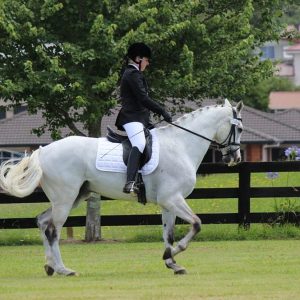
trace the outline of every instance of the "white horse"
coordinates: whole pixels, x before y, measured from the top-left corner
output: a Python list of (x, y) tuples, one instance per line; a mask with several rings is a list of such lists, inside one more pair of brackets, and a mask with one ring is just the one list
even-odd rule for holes
[[(243, 105), (241, 101), (233, 108), (227, 99), (223, 105), (210, 106), (202, 108), (185, 115), (174, 122), (174, 126), (170, 124), (156, 129), (160, 149), (158, 166), (151, 174), (144, 176), (147, 201), (158, 204), (162, 209), (163, 235), (165, 246), (163, 258), (167, 267), (173, 269), (175, 274), (183, 274), (187, 271), (175, 263), (174, 256), (185, 250), (193, 237), (200, 231), (201, 223), (199, 217), (191, 210), (184, 198), (192, 192), (196, 179), (196, 172), (211, 143), (218, 144), (223, 155), (223, 161), (230, 165), (240, 162), (240, 140), (242, 129), (240, 114)], [(106, 138), (93, 138), (72, 136), (52, 143), (33, 152), (31, 156), (24, 158), (16, 164), (12, 159), (2, 164), (0, 172), (0, 184), (4, 191), (18, 197), (24, 197), (30, 194), (40, 185), (53, 206), (37, 217), (37, 221), (42, 235), (46, 256), (45, 270), (48, 275), (55, 273), (66, 275), (76, 275), (75, 271), (65, 267), (62, 260), (59, 247), (59, 240), (62, 228), (71, 210), (79, 201), (87, 199), (92, 191), (113, 199), (136, 200), (134, 196), (122, 193), (122, 188), (126, 179), (124, 173), (98, 171), (95, 166), (98, 143), (102, 143)], [(191, 224), (191, 230), (173, 247), (175, 220), (176, 216)], [(188, 132), (175, 126), (184, 127)]]

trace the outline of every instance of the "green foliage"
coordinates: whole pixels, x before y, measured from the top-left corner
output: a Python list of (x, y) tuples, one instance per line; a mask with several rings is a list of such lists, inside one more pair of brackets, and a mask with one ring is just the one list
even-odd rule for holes
[(294, 91), (298, 89), (289, 79), (281, 77), (271, 77), (264, 80), (255, 85), (250, 88), (247, 94), (244, 98), (244, 103), (254, 108), (266, 111), (268, 110), (269, 94), (273, 91)]
[(278, 214), (278, 217), (276, 223), (278, 223), (282, 225), (290, 223), (293, 218), (299, 216), (300, 206), (299, 201), (296, 199), (285, 198), (284, 202), (280, 202), (278, 203), (275, 199), (275, 210)]
[(290, 2), (284, 9), (282, 19), (281, 21), (286, 24), (292, 24), (296, 25), (299, 24), (300, 16), (300, 1), (298, 0), (293, 0), (295, 1), (290, 1)]
[[(117, 99), (116, 89), (123, 60), (128, 45), (137, 41), (144, 41), (152, 47), (154, 59), (148, 75), (154, 99), (191, 98), (216, 97), (225, 96), (234, 100), (242, 98), (253, 84), (272, 74), (272, 65), (267, 61), (262, 62), (252, 54), (254, 48), (268, 40), (277, 40), (281, 32), (280, 24), (276, 21), (286, 1), (257, 1), (245, 0), (239, 1), (219, 0), (215, 1), (183, 0), (96, 1), (44, 0), (2, 0), (0, 4), (0, 95), (13, 99), (16, 104), (23, 100), (28, 103), (29, 110), (34, 113), (38, 110), (42, 109), (47, 124), (53, 132), (53, 136), (59, 136), (59, 128), (66, 125), (76, 134), (84, 134), (76, 125), (80, 120), (90, 136), (99, 136), (101, 117), (116, 105)], [(44, 126), (35, 131), (42, 135)]]

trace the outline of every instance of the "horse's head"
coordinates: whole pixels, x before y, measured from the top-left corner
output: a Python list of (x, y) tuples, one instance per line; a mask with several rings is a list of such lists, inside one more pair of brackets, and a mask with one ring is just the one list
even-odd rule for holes
[(241, 160), (240, 145), (240, 141), (243, 128), (241, 116), (241, 111), (243, 107), (242, 101), (239, 102), (236, 107), (232, 107), (228, 100), (226, 98), (224, 107), (230, 107), (230, 115), (224, 119), (224, 121), (218, 129), (216, 134), (215, 139), (221, 145), (220, 150), (222, 153), (222, 161), (230, 166), (240, 162)]

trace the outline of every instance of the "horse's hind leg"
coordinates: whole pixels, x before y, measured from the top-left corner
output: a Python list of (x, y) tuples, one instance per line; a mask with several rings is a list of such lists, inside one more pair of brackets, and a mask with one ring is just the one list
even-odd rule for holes
[(50, 208), (44, 212), (37, 217), (37, 224), (41, 232), (41, 238), (42, 236), (43, 243), (45, 250), (46, 261), (45, 270), (47, 274), (47, 275), (51, 276), (54, 272), (54, 268), (55, 264), (53, 258), (52, 250), (49, 244), (49, 241), (45, 233), (49, 223), (52, 217), (52, 209)]
[(55, 264), (54, 269), (58, 274), (63, 275), (76, 275), (76, 271), (66, 268), (63, 263), (60, 251), (59, 244), (60, 237), (62, 228), (67, 218), (72, 207), (71, 204), (62, 203), (60, 204), (53, 205), (52, 210), (52, 218), (49, 223), (45, 233), (49, 243), (52, 253), (52, 257)]
[(66, 268), (63, 263), (62, 260), (59, 247), (59, 241), (62, 227), (66, 220), (71, 209), (71, 205), (61, 204), (60, 205), (56, 205), (46, 211), (37, 217), (37, 221), (39, 228), (40, 228), (46, 255), (46, 261), (45, 270), (47, 275), (51, 276), (55, 271), (59, 274), (66, 275), (74, 275), (77, 273), (74, 271)]
[(76, 181), (73, 181), (72, 185), (68, 184), (61, 179), (60, 176), (59, 181), (55, 180), (44, 179), (41, 183), (42, 187), (48, 198), (52, 202), (52, 207), (38, 217), (38, 224), (41, 231), (46, 253), (47, 262), (45, 268), (47, 275), (51, 275), (55, 272), (64, 275), (76, 275), (76, 272), (65, 267), (63, 263), (59, 247), (59, 242), (62, 228), (73, 206), (78, 204), (81, 200), (85, 199), (90, 195), (86, 184), (82, 184), (80, 180)]

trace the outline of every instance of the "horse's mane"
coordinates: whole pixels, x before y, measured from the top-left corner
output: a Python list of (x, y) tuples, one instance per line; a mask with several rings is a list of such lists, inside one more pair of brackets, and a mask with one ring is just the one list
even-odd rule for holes
[[(219, 104), (221, 105), (215, 104), (214, 105), (210, 105), (202, 107), (199, 107), (199, 108), (188, 113), (186, 113), (178, 118), (173, 123), (178, 125), (187, 120), (191, 118), (193, 118), (198, 115), (204, 113), (212, 108), (223, 107), (224, 107), (224, 104)], [(171, 126), (169, 123), (168, 125), (160, 127), (161, 129), (166, 128)]]

